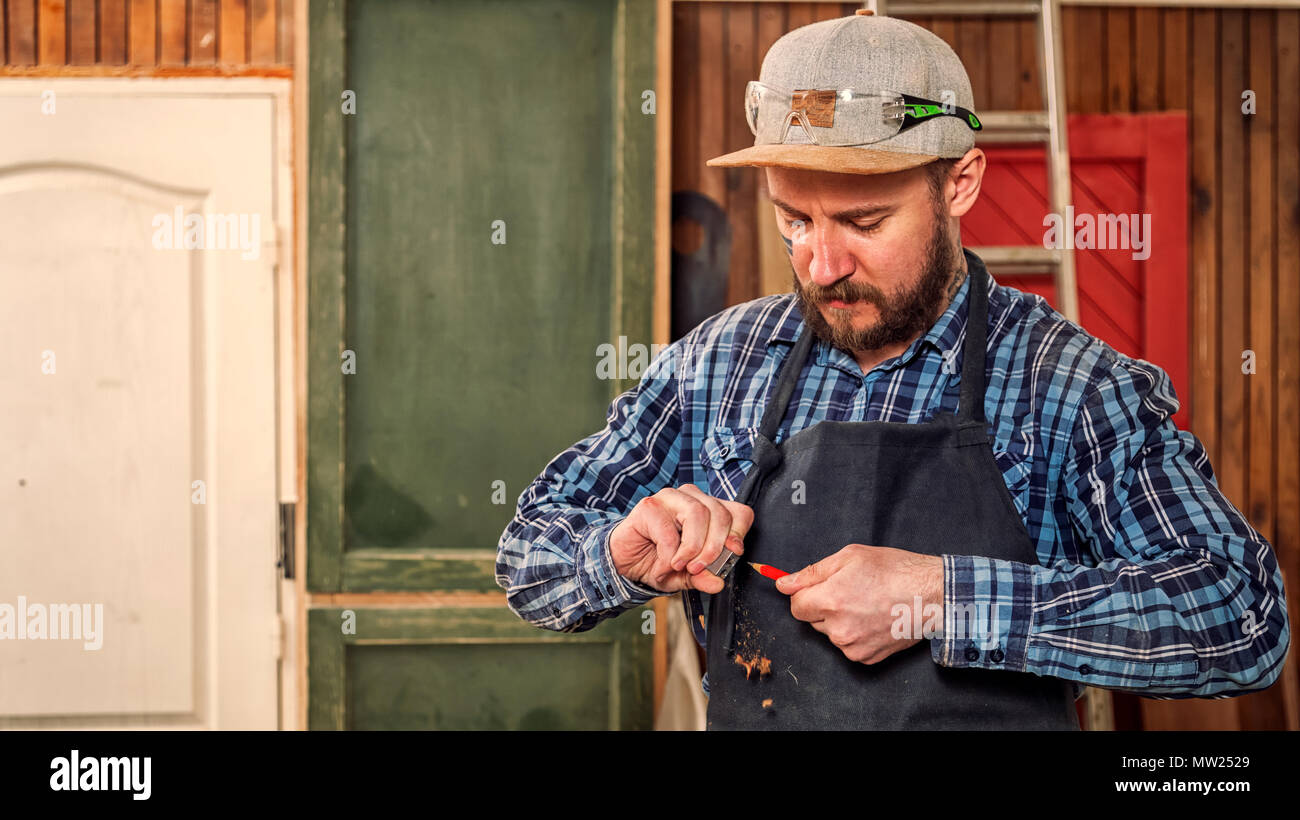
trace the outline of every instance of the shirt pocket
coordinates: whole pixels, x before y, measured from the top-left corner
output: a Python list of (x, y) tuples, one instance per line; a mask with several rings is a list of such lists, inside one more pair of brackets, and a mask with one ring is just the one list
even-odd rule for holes
[(753, 449), (755, 438), (758, 434), (757, 428), (715, 428), (703, 441), (699, 451), (699, 461), (707, 478), (707, 491), (709, 495), (733, 501), (747, 473), (753, 466)]
[(1004, 448), (1000, 442), (994, 445), (994, 459), (1008, 489), (1015, 510), (1023, 520), (1027, 521), (1030, 502), (1030, 494), (1033, 465), (1033, 444), (1017, 432)]

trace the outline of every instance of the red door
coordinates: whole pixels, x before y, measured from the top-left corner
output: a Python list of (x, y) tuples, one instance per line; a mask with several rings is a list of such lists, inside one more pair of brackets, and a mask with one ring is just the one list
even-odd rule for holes
[[(1183, 430), (1189, 427), (1188, 250), (1188, 188), (1186, 115), (1181, 112), (1132, 115), (1072, 115), (1068, 119), (1073, 204), (1076, 232), (1092, 218), (1094, 249), (1075, 249), (1080, 325), (1124, 354), (1152, 362), (1169, 373), (1181, 406), (1173, 421)], [(1043, 245), (1048, 228), (1043, 224), (1048, 208), (1044, 152), (1041, 147), (982, 146), (989, 160), (978, 204), (961, 220), (962, 244), (975, 248), (984, 245)], [(1098, 215), (1138, 215), (1139, 238), (1147, 247), (1139, 250), (1131, 236), (1127, 247), (1096, 248)], [(1050, 275), (995, 275), (999, 283), (1044, 296), (1055, 305), (1055, 285)], [(1149, 231), (1140, 229), (1149, 214)]]

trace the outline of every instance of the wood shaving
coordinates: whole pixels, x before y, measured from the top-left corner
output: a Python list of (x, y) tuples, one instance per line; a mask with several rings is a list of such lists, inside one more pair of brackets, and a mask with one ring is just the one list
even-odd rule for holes
[(753, 671), (757, 670), (761, 677), (765, 677), (771, 674), (771, 662), (769, 658), (756, 656), (751, 658), (747, 658), (738, 652), (733, 659), (735, 663), (745, 668), (747, 681)]

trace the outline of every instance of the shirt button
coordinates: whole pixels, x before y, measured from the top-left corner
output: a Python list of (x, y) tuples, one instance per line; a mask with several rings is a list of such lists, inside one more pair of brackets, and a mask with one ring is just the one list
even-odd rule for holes
[(1082, 664), (1078, 669), (1079, 673), (1083, 675), (1088, 675), (1094, 672), (1093, 668), (1087, 664)]
[(613, 586), (607, 583), (605, 590), (608, 595), (613, 596), (614, 592)]
[(725, 445), (720, 448), (720, 453), (723, 457), (727, 456), (731, 452), (731, 448)]
[(980, 655), (979, 650), (973, 647), (968, 647), (965, 651), (965, 656), (967, 661), (973, 662), (978, 660)]
[(1001, 663), (1004, 659), (1004, 653), (999, 649), (994, 648), (990, 654), (990, 659), (995, 663)]
[(558, 616), (561, 614), (561, 613), (558, 607), (553, 607), (552, 610), (553, 615)]

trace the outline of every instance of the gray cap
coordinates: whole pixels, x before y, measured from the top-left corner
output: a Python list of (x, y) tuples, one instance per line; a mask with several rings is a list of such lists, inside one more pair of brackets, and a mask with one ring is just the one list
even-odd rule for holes
[[(975, 107), (969, 78), (959, 58), (941, 38), (922, 27), (897, 18), (877, 16), (860, 9), (856, 15), (809, 24), (787, 33), (774, 43), (763, 59), (759, 81), (785, 90), (838, 89), (890, 90), (939, 102), (947, 101), (973, 111)], [(889, 173), (916, 167), (941, 158), (960, 158), (975, 145), (974, 132), (960, 118), (939, 116), (869, 146), (830, 146), (809, 144), (801, 128), (793, 128), (783, 144), (759, 144), (706, 161), (708, 166), (776, 166), (859, 174)]]

